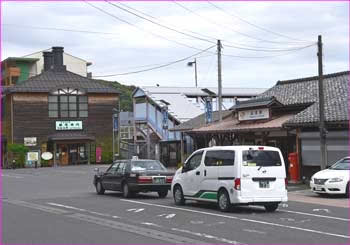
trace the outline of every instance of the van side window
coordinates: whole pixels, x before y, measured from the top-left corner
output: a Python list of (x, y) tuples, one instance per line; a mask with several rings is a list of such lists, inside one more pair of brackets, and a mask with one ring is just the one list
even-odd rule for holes
[(217, 151), (207, 151), (205, 156), (205, 160), (204, 162), (206, 166), (230, 166), (234, 165), (235, 153), (234, 151), (230, 150), (219, 150)]
[(197, 168), (201, 163), (201, 159), (202, 159), (203, 152), (200, 152), (192, 156), (186, 164), (188, 166), (188, 170), (192, 170)]

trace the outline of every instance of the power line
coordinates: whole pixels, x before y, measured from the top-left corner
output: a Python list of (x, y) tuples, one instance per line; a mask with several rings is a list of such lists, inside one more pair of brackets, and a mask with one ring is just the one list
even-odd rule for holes
[(283, 56), (288, 55), (294, 52), (302, 50), (316, 45), (316, 43), (313, 44), (309, 45), (293, 50), (289, 51), (288, 51), (285, 53), (276, 55), (268, 56), (243, 56), (228, 54), (221, 54), (224, 56), (236, 58), (249, 59), (256, 59), (271, 58)]
[(311, 42), (309, 41), (303, 40), (294, 38), (277, 32), (275, 32), (252, 23), (242, 18), (235, 14), (235, 15), (229, 13), (223, 9), (213, 3), (209, 1), (207, 1), (207, 3), (219, 10), (232, 17), (232, 16), (258, 29), (262, 30), (266, 32), (271, 33), (278, 36), (302, 42)]
[(130, 25), (137, 29), (142, 31), (153, 35), (159, 38), (164, 39), (170, 42), (172, 42), (185, 47), (197, 50), (203, 51), (202, 49), (198, 48), (182, 43), (165, 37), (157, 34), (150, 31), (143, 30), (143, 29), (131, 23), (116, 16), (94, 5), (85, 0), (84, 1), (85, 3), (105, 14), (111, 16), (111, 17), (129, 25)]
[[(225, 43), (227, 42), (226, 46), (228, 47), (253, 51), (272, 52), (280, 52), (293, 50), (300, 47), (294, 47), (287, 49), (273, 49), (265, 47), (259, 47), (249, 46), (244, 44), (236, 43), (231, 44), (230, 42), (225, 41)], [(153, 24), (160, 25), (165, 28), (169, 29), (167, 26), (159, 24), (160, 20), (148, 14), (131, 7), (127, 5), (122, 3), (118, 3), (118, 4), (130, 9), (140, 14), (144, 15), (157, 21), (159, 23), (152, 21)], [(211, 39), (215, 40), (219, 39), (223, 40), (220, 38), (216, 38), (201, 34), (196, 32), (185, 30), (185, 31), (193, 33), (199, 36), (203, 36), (207, 42), (208, 40), (209, 42), (208, 38)], [(105, 0), (107, 2), (116, 7), (126, 11), (141, 18), (145, 20), (150, 21), (136, 14), (115, 5)], [(178, 31), (174, 28), (170, 28), (173, 31), (175, 31), (181, 34), (193, 37), (192, 35), (188, 35), (182, 31)], [(239, 45), (241, 46), (236, 46)]]
[(249, 38), (263, 42), (273, 43), (280, 44), (287, 43), (289, 42), (284, 42), (267, 40), (255, 37), (245, 33), (240, 32), (232, 28), (217, 22), (211, 20), (211, 19), (204, 17), (201, 15), (200, 15), (194, 11), (184, 6), (178, 2), (176, 1), (171, 1), (175, 4), (199, 17), (203, 19), (208, 22), (217, 26), (221, 26), (222, 27), (230, 30), (243, 36), (245, 36)]
[(116, 33), (102, 32), (93, 31), (83, 30), (70, 29), (51, 27), (47, 27), (29, 26), (25, 25), (9, 24), (3, 24), (3, 26), (10, 26), (18, 28), (31, 29), (45, 30), (54, 31), (74, 32), (80, 33), (95, 34), (112, 35), (116, 35), (120, 36), (120, 35)]
[(161, 65), (147, 69), (145, 69), (137, 71), (121, 73), (106, 75), (97, 76), (93, 76), (94, 78), (103, 77), (109, 77), (125, 75), (134, 74), (149, 71), (165, 67), (181, 62), (198, 55), (207, 51), (212, 48), (216, 46), (217, 45), (214, 45), (202, 51), (189, 56), (178, 60), (174, 61)]
[(186, 32), (179, 31), (170, 27), (164, 25), (153, 21), (135, 13), (117, 5), (110, 2), (106, 0), (105, 0), (107, 3), (115, 7), (124, 11), (140, 18), (147, 21), (164, 28), (175, 32), (181, 34), (198, 40), (207, 42), (212, 43), (216, 43), (212, 41), (211, 41), (207, 39), (202, 38), (194, 36), (190, 34), (184, 33)]

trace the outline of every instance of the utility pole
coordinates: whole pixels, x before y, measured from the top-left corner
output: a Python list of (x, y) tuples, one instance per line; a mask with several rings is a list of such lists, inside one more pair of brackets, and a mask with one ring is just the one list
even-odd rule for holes
[(219, 39), (217, 42), (218, 64), (218, 96), (219, 104), (218, 102), (219, 108), (219, 121), (222, 121), (222, 84), (221, 67), (221, 51), (222, 45), (221, 47), (221, 42)]
[(324, 109), (324, 96), (323, 75), (323, 65), (322, 61), (323, 57), (322, 48), (322, 37), (320, 34), (318, 37), (318, 54), (317, 52), (318, 60), (318, 72), (319, 80), (318, 78), (319, 99), (319, 122), (320, 140), (321, 162), (321, 169), (325, 169), (326, 167), (326, 135)]
[(197, 65), (196, 58), (194, 59), (195, 69), (195, 87), (197, 88), (198, 85), (197, 80)]

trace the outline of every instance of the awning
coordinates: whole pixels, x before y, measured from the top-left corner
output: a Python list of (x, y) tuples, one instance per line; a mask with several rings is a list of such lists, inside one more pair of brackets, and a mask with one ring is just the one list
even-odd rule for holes
[(240, 122), (236, 119), (230, 117), (226, 119), (221, 122), (214, 123), (205, 127), (194, 129), (186, 133), (223, 133), (228, 132), (251, 131), (257, 131), (262, 130), (266, 131), (267, 130), (282, 129), (282, 125), (290, 119), (295, 116), (292, 114), (287, 114), (285, 115), (279, 116), (267, 121), (265, 119), (264, 121), (260, 120), (253, 122)]

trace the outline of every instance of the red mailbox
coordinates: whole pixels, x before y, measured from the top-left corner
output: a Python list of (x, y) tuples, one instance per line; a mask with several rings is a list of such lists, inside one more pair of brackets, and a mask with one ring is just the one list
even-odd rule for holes
[(290, 164), (289, 165), (289, 172), (291, 180), (291, 181), (295, 182), (299, 181), (300, 178), (299, 173), (299, 162), (298, 153), (294, 152), (293, 153), (289, 153), (288, 158)]

